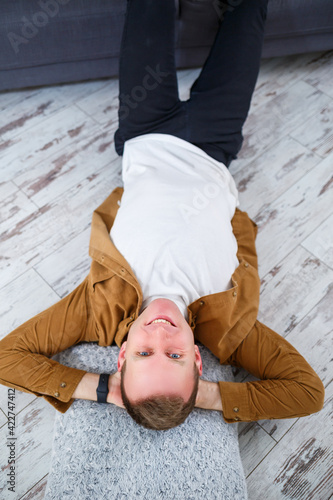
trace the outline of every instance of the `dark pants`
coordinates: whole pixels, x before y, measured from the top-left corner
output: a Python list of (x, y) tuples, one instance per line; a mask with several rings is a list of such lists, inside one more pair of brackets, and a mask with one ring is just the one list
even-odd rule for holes
[(196, 145), (212, 157), (228, 166), (240, 150), (243, 139), (242, 128), (247, 116), (259, 69), (265, 20), (268, 0), (242, 0), (231, 10), (226, 12), (209, 55), (199, 76), (192, 86), (189, 99), (185, 102), (179, 99), (174, 53), (175, 37), (175, 0), (128, 0), (126, 18), (123, 35), (120, 60), (119, 79), (120, 90), (119, 127), (115, 134), (115, 147), (118, 154), (123, 155), (124, 142), (134, 137), (149, 133), (162, 133), (174, 135)]

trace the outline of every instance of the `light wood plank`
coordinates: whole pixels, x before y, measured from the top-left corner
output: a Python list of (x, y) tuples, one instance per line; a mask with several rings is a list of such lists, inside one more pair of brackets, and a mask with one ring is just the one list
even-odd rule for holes
[[(93, 80), (81, 82), (70, 83), (68, 84), (66, 83), (58, 85), (54, 88), (56, 92), (58, 102), (62, 103), (58, 108), (70, 106), (78, 101), (88, 95), (92, 96), (94, 93), (99, 91), (110, 83), (110, 79), (100, 79), (98, 80)], [(44, 92), (46, 89), (46, 87), (40, 89)]]
[(45, 496), (47, 484), (48, 476), (47, 474), (43, 479), (40, 480), (37, 484), (32, 487), (32, 489), (27, 492), (20, 500), (43, 500)]
[(282, 440), (272, 450), (248, 478), (247, 483), (249, 496), (249, 500), (254, 500), (266, 498), (270, 500), (285, 500), (289, 499), (302, 500), (328, 500), (333, 490), (332, 457), (330, 450), (332, 443), (332, 428), (331, 424), (332, 400), (331, 394), (327, 400), (323, 411), (308, 417), (299, 419)]
[(38, 125), (51, 115), (58, 111), (59, 107), (59, 102), (57, 102), (57, 92), (52, 91), (52, 89), (48, 89), (48, 91), (43, 92), (39, 90), (32, 91), (27, 95), (20, 96), (20, 99), (12, 101), (11, 110), (11, 114), (1, 113), (0, 120), (0, 135), (5, 140), (15, 138), (23, 128), (26, 131), (30, 129), (33, 125), (38, 123)]
[[(18, 189), (16, 185), (11, 181), (9, 182), (1, 182), (0, 185), (0, 225), (7, 217), (9, 212), (5, 213), (6, 208), (5, 207), (5, 206), (7, 202), (7, 199), (11, 197), (16, 193)], [(12, 207), (11, 206), (9, 210), (10, 212)]]
[(93, 82), (79, 83), (75, 85), (61, 85), (54, 87), (49, 87), (3, 93), (0, 93), (0, 111), (4, 110), (10, 105), (11, 109), (11, 113), (0, 113), (0, 135), (4, 140), (13, 138), (20, 134), (23, 128), (25, 133), (35, 126), (39, 126), (45, 119), (52, 116), (60, 110), (72, 105), (76, 101), (82, 99), (88, 95), (92, 98), (93, 94), (109, 84), (105, 79)]
[(88, 274), (91, 262), (88, 252), (90, 236), (90, 227), (72, 239), (59, 250), (53, 253), (34, 267), (35, 269), (60, 297), (63, 297), (72, 291), (84, 278)]
[(32, 167), (39, 162), (45, 162), (44, 164), (48, 165), (48, 159), (55, 151), (59, 151), (65, 147), (71, 145), (73, 141), (76, 141), (91, 134), (93, 129), (97, 127), (96, 123), (83, 112), (73, 105), (47, 118), (24, 134), (10, 136), (9, 144), (7, 148), (3, 149), (0, 154), (0, 177), (2, 182), (13, 179), (22, 172)]
[[(323, 160), (275, 201), (254, 218), (260, 227), (257, 239), (257, 245), (259, 257), (259, 270), (260, 276), (264, 276), (293, 250), (314, 230), (323, 222), (332, 211), (332, 167), (333, 153)], [(250, 215), (255, 216), (249, 209)]]
[(240, 452), (243, 465), (244, 471), (246, 477), (253, 471), (269, 452), (273, 449), (276, 444), (275, 440), (271, 437), (256, 423), (252, 422), (253, 423), (239, 423), (239, 436)]
[(119, 84), (118, 79), (110, 79), (105, 86), (93, 93), (76, 100), (76, 105), (88, 115), (92, 117), (95, 121), (101, 124), (112, 123), (114, 124), (114, 130), (118, 124), (118, 112), (119, 102), (118, 98), (119, 90)]
[[(12, 111), (17, 102), (21, 102), (27, 99), (29, 99), (37, 93), (41, 91), (36, 88), (30, 88), (28, 89), (21, 89), (17, 90), (0, 92), (0, 111), (6, 111), (10, 108)], [(8, 120), (8, 117), (6, 118), (2, 115), (0, 119), (0, 124), (1, 128)]]
[(90, 226), (92, 213), (97, 207), (119, 183), (119, 178), (110, 177), (110, 170), (108, 165), (63, 193), (62, 198), (53, 200), (50, 204), (35, 212), (34, 216), (24, 219), (2, 235), (1, 250), (6, 262), (1, 266), (2, 284), (8, 283), (18, 275), (37, 264), (64, 244)]
[(327, 268), (327, 266), (300, 247), (296, 247), (294, 251), (287, 255), (283, 261), (269, 272), (262, 281), (260, 306), (259, 311), (259, 319), (285, 337), (311, 310), (324, 297), (333, 281), (333, 270)]
[[(33, 219), (37, 211), (36, 205), (21, 191), (12, 183), (3, 183), (3, 189), (0, 189), (3, 193), (3, 197), (0, 198), (0, 243), (4, 240), (6, 233), (10, 235), (14, 226), (19, 228), (22, 221), (28, 221)], [(13, 185), (15, 189), (11, 189)], [(4, 258), (4, 254), (0, 258)]]
[(269, 435), (277, 442), (281, 440), (286, 434), (295, 424), (299, 419), (294, 417), (294, 419), (288, 418), (290, 419), (283, 419), (261, 420), (256, 423)]
[(307, 76), (303, 77), (305, 81), (314, 87), (333, 98), (333, 91), (332, 80), (333, 66), (332, 51), (323, 54), (319, 54), (319, 58), (324, 63), (319, 66)]
[[(0, 428), (1, 428), (6, 424), (8, 420), (7, 415), (7, 409), (5, 405), (2, 408), (1, 402), (0, 400)], [(2, 390), (2, 387), (1, 388)]]
[(309, 362), (321, 379), (327, 388), (331, 382), (333, 370), (332, 348), (333, 346), (333, 282), (332, 282), (323, 298), (297, 326), (287, 335), (287, 340), (291, 342)]
[(107, 126), (102, 129), (98, 128), (91, 129), (91, 133), (80, 141), (76, 141), (65, 148), (49, 157), (47, 163), (41, 162), (16, 177), (15, 184), (26, 193), (29, 197), (37, 206), (42, 207), (48, 204), (57, 197), (61, 197), (64, 192), (86, 179), (92, 179), (100, 169), (108, 166), (111, 178), (119, 169), (120, 165), (119, 160), (114, 148), (113, 133)]
[(316, 114), (321, 113), (331, 102), (331, 98), (301, 80), (293, 85), (284, 92), (253, 111), (248, 117), (243, 129), (244, 141), (241, 152), (238, 156), (238, 160), (234, 161), (233, 170), (234, 173), (246, 166), (249, 162), (254, 160), (264, 152), (267, 148), (276, 143), (277, 139), (281, 139), (299, 127)]
[[(17, 438), (15, 447), (16, 459), (15, 467), (16, 477), (15, 493), (8, 492), (7, 478), (8, 468), (8, 454), (7, 449), (2, 455), (1, 459), (2, 473), (0, 476), (0, 497), (5, 499), (8, 498), (18, 500), (49, 472), (52, 442), (52, 436), (55, 414), (55, 410), (43, 400), (37, 398), (17, 416), (15, 434)], [(5, 427), (0, 430), (0, 442), (7, 443), (8, 432)]]
[(296, 141), (287, 136), (266, 151), (254, 161), (235, 173), (234, 177), (239, 193), (240, 206), (253, 214), (257, 214), (263, 209), (274, 201), (305, 174), (318, 164), (320, 159)]
[[(313, 368), (326, 386), (330, 383), (333, 369), (331, 356), (332, 348), (333, 311), (331, 306), (333, 302), (333, 286), (329, 286), (327, 293), (323, 298), (295, 327), (287, 336), (287, 340), (301, 353)], [(268, 420), (259, 422), (262, 428), (278, 441), (282, 439), (295, 420)]]
[[(20, 412), (33, 401), (36, 399), (35, 395), (20, 391), (15, 390), (15, 410), (17, 414)], [(7, 417), (8, 413), (8, 394), (10, 394), (7, 386), (0, 385), (0, 407), (4, 415)], [(3, 425), (1, 423), (0, 427)]]
[(333, 215), (331, 215), (314, 231), (302, 242), (302, 246), (314, 255), (331, 268), (333, 268)]
[(1, 327), (0, 338), (2, 338), (18, 326), (54, 303), (59, 300), (58, 296), (34, 270), (30, 270), (23, 274), (0, 289), (0, 313)]
[(283, 57), (279, 57), (262, 60), (257, 82), (251, 103), (251, 111), (253, 112), (259, 107), (267, 103), (282, 93), (286, 91), (297, 82), (304, 78), (305, 68), (310, 72), (313, 68), (314, 64), (312, 62), (315, 54), (309, 53)]
[(313, 117), (319, 110), (323, 110), (331, 103), (331, 99), (327, 96), (301, 80), (293, 85), (287, 90), (269, 102), (267, 106), (262, 106), (257, 110), (260, 114), (267, 110), (271, 116), (272, 113), (281, 120), (283, 124), (283, 130), (279, 131), (279, 135), (292, 132), (296, 128), (304, 123), (304, 120)]
[(322, 157), (325, 157), (333, 151), (333, 99), (321, 112), (312, 117), (290, 134), (298, 142)]

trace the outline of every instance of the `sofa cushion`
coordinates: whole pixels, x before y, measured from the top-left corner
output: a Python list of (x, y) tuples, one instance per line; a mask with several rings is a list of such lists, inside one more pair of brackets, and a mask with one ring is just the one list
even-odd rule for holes
[[(0, 53), (0, 90), (114, 76), (118, 74), (118, 59), (126, 7), (126, 0), (57, 0), (1, 0), (0, 5), (0, 31), (2, 35), (2, 49)], [(329, 49), (333, 49), (333, 2), (329, 0), (270, 0), (269, 7), (263, 56), (266, 57)], [(177, 19), (176, 60), (178, 67), (190, 67), (201, 66), (206, 58), (222, 17), (221, 5), (226, 3), (222, 0), (175, 0), (177, 5)], [(244, 0), (232, 0), (230, 9), (237, 8), (237, 3)]]
[(40, 0), (36, 1), (18, 0), (3, 0), (0, 5), (1, 14), (0, 21), (2, 26), (1, 31), (5, 33), (4, 42), (4, 49), (1, 53), (1, 68), (12, 69), (95, 59), (118, 57), (123, 26), (125, 2), (117, 0), (105, 0), (94, 2), (87, 0)]
[(265, 41), (263, 52), (263, 57), (268, 57), (301, 53), (320, 51), (333, 49), (333, 0), (270, 0), (268, 10)]

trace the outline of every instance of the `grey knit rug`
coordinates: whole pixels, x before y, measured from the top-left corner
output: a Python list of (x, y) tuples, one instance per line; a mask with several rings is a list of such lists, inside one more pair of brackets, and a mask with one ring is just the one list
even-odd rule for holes
[[(150, 500), (247, 500), (245, 477), (240, 459), (236, 424), (225, 424), (220, 413), (195, 409), (182, 426), (166, 431), (154, 431), (145, 429), (134, 423), (125, 410), (111, 405), (77, 400), (65, 414), (56, 416), (51, 469), (45, 499), (50, 500), (98, 500), (102, 499), (127, 500), (137, 499)], [(115, 371), (119, 349), (115, 347), (100, 347), (95, 344), (83, 344), (61, 353), (58, 358), (63, 364), (100, 373)], [(232, 380), (231, 368), (220, 365), (217, 359), (205, 348), (200, 346), (204, 368), (204, 378), (212, 380)]]

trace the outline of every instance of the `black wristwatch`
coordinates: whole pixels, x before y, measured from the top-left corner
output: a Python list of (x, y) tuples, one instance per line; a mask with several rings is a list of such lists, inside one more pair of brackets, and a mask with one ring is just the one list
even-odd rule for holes
[(97, 401), (100, 403), (106, 403), (107, 401), (107, 397), (109, 390), (108, 391), (108, 386), (109, 374), (101, 374), (99, 379), (99, 383), (96, 391), (97, 395)]

